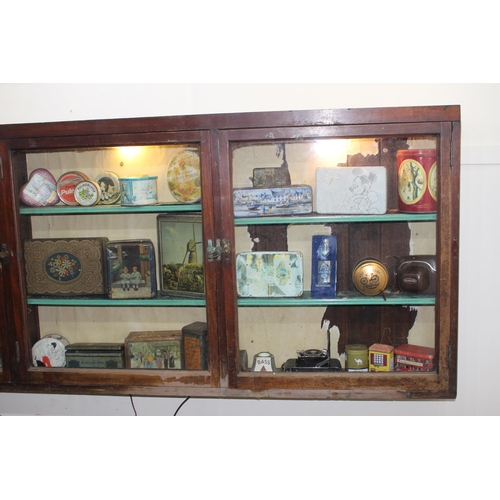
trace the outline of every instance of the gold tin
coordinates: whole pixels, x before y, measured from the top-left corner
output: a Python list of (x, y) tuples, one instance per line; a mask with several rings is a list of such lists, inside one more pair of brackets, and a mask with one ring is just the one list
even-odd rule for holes
[(375, 259), (365, 259), (356, 264), (352, 276), (352, 278), (354, 285), (359, 292), (365, 295), (374, 296), (384, 291), (388, 284), (389, 276), (387, 269), (381, 262)]

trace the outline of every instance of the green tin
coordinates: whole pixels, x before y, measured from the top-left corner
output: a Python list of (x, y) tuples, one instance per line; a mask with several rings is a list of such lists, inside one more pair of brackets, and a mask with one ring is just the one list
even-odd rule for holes
[(368, 372), (369, 362), (368, 349), (366, 345), (360, 344), (350, 344), (345, 347), (346, 357), (346, 370), (350, 372)]
[(125, 368), (125, 351), (123, 343), (75, 343), (66, 346), (66, 366), (70, 368)]

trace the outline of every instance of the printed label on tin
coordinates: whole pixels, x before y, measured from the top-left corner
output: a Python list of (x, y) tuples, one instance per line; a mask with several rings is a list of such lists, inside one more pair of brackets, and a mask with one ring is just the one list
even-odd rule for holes
[(411, 159), (403, 161), (399, 167), (398, 178), (398, 186), (400, 199), (406, 204), (411, 205), (419, 202), (424, 195), (427, 185), (427, 178), (425, 170), (421, 164), (415, 160)]

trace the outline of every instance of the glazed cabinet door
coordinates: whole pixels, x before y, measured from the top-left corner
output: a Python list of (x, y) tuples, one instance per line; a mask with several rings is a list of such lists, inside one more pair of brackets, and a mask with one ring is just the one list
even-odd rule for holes
[(47, 133), (41, 137), (4, 140), (2, 149), (5, 183), (3, 206), (7, 226), (2, 238), (14, 257), (2, 262), (3, 279), (10, 284), (4, 296), (8, 311), (15, 311), (12, 343), (18, 346), (19, 360), (14, 364), (16, 382), (33, 390), (46, 390), (47, 385), (64, 392), (91, 392), (119, 394), (186, 395), (217, 387), (220, 379), (215, 308), (217, 261), (207, 257), (207, 242), (214, 240), (211, 135), (204, 131), (119, 133), (119, 126), (109, 132), (81, 135)]
[(223, 185), (222, 233), (230, 249), (224, 259), (224, 293), (228, 386), (261, 397), (402, 399), (412, 397), (454, 397), (456, 386), (456, 340), (458, 241), (459, 125), (448, 120), (425, 123), (423, 118), (409, 122), (358, 125), (284, 126), (221, 131), (221, 178), (230, 180)]

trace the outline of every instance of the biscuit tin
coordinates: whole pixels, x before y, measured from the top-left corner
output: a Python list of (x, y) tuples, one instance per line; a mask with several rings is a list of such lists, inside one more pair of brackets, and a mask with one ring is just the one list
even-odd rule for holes
[(77, 238), (73, 239), (32, 239), (24, 241), (24, 251), (27, 291), (31, 295), (90, 295), (103, 294), (107, 292), (105, 244), (108, 242), (107, 238)]
[(184, 355), (185, 369), (190, 370), (207, 370), (208, 366), (207, 323), (198, 321), (185, 326), (182, 329), (182, 346)]
[(387, 269), (381, 262), (376, 259), (364, 259), (355, 265), (352, 275), (352, 280), (355, 287), (362, 294), (370, 296), (374, 296), (379, 294), (384, 291), (388, 284), (389, 276)]
[(112, 369), (125, 367), (124, 343), (75, 343), (69, 344), (66, 348), (66, 366), (70, 368), (105, 368)]
[(380, 166), (370, 167), (348, 167), (316, 168), (316, 211), (320, 214), (358, 214), (362, 215), (383, 214), (387, 212), (387, 178), (386, 167)]
[(434, 370), (435, 349), (427, 347), (408, 344), (403, 344), (395, 349), (394, 370), (398, 372), (415, 371), (429, 372)]
[(108, 277), (108, 296), (112, 299), (127, 299), (150, 298), (156, 295), (156, 281), (155, 276), (156, 270), (154, 246), (151, 240), (122, 240), (120, 241), (109, 241), (106, 245), (106, 253)]
[(75, 189), (78, 184), (83, 181), (89, 179), (84, 173), (77, 171), (70, 171), (63, 174), (58, 178), (57, 183), (57, 192), (60, 199), (64, 204), (73, 206), (79, 204), (75, 197)]
[(301, 252), (245, 252), (237, 255), (236, 263), (237, 281), (237, 292), (240, 297), (296, 297), (303, 294), (303, 258)]
[(389, 345), (375, 343), (369, 347), (369, 372), (384, 372), (393, 371), (394, 367), (394, 347)]
[(360, 344), (350, 344), (345, 346), (346, 360), (346, 370), (350, 372), (368, 372), (368, 368), (369, 364), (368, 359), (368, 349), (366, 345)]
[(291, 215), (308, 214), (312, 212), (312, 204), (313, 196), (311, 187), (306, 185), (294, 185), (286, 187), (256, 188), (248, 188), (234, 189), (233, 193), (234, 213), (235, 217), (251, 217), (268, 216)]
[(22, 202), (27, 205), (34, 207), (51, 206), (57, 204), (60, 200), (57, 191), (57, 184), (56, 180), (48, 170), (42, 168), (36, 169), (30, 174), (28, 182), (21, 187), (19, 195)]
[(201, 215), (185, 214), (174, 215), (170, 214), (157, 215), (159, 251), (159, 266), (160, 270), (159, 287), (161, 294), (177, 296), (186, 296), (195, 298), (203, 297), (205, 291), (203, 261), (204, 257), (203, 248), (203, 242), (202, 219)]
[(79, 205), (84, 206), (91, 206), (95, 205), (99, 202), (101, 197), (101, 193), (99, 185), (95, 182), (90, 180), (84, 180), (77, 184), (74, 191), (74, 195), (75, 199)]
[(403, 212), (414, 212), (423, 213), (436, 212), (437, 206), (437, 174), (436, 149), (420, 149), (418, 150), (400, 150), (397, 152), (398, 166), (398, 181), (399, 203), (399, 210)]
[(312, 259), (311, 282), (311, 297), (318, 298), (334, 298), (336, 294), (336, 280), (337, 260), (337, 236), (332, 236), (314, 235), (312, 238)]
[(104, 172), (95, 178), (95, 182), (98, 183), (101, 191), (100, 204), (108, 205), (117, 203), (121, 197), (121, 189), (118, 175), (113, 172), (107, 171), (109, 172)]
[(143, 331), (131, 332), (125, 340), (125, 356), (127, 368), (152, 369), (182, 369), (184, 366), (184, 362), (182, 346), (182, 330), (173, 330), (171, 331)]
[(184, 203), (195, 203), (201, 199), (201, 185), (200, 158), (197, 151), (189, 150), (185, 150), (176, 154), (170, 162), (167, 171), (167, 178), (169, 190), (174, 198), (178, 201)]
[(157, 188), (157, 176), (141, 176), (135, 177), (119, 178), (121, 194), (121, 205), (128, 206), (143, 206), (154, 205), (158, 203)]

